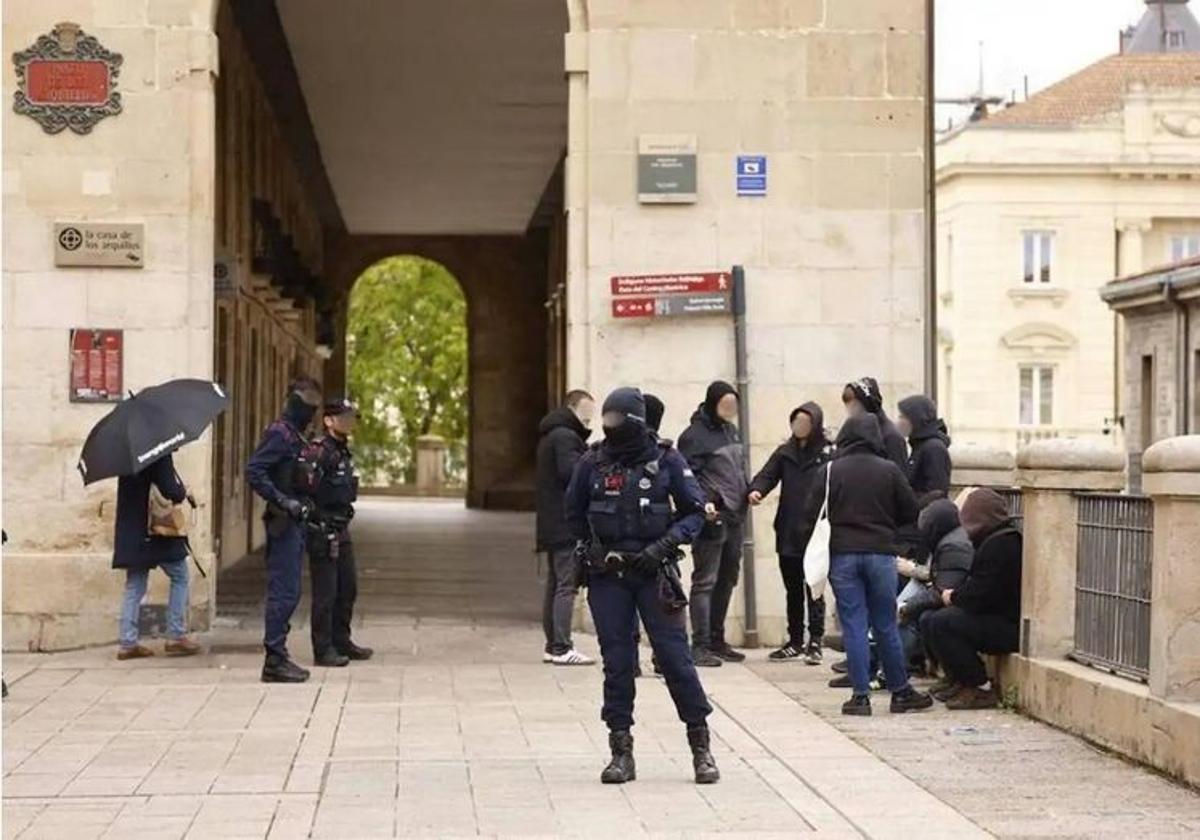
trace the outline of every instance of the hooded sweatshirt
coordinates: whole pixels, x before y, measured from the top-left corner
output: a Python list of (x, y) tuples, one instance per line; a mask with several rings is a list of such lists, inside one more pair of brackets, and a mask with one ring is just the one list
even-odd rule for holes
[(1023, 539), (1020, 532), (1013, 526), (1004, 498), (991, 489), (980, 489), (973, 492), (964, 503), (961, 516), (964, 527), (977, 549), (970, 575), (952, 594), (952, 603), (968, 612), (1000, 616), (1014, 623), (1020, 619)]
[(541, 421), (538, 428), (539, 438), (536, 453), (536, 495), (537, 509), (536, 532), (538, 550), (547, 551), (565, 548), (573, 544), (574, 539), (565, 519), (564, 495), (576, 464), (586, 450), (586, 442), (590, 433), (569, 407), (552, 409)]
[(752, 481), (749, 488), (766, 496), (782, 482), (781, 495), (774, 522), (776, 537), (776, 551), (781, 556), (802, 557), (811, 534), (810, 524), (804, 518), (805, 505), (820, 467), (829, 460), (829, 442), (825, 436), (822, 410), (816, 402), (807, 402), (793, 411), (788, 420), (794, 421), (796, 415), (803, 412), (812, 419), (813, 431), (803, 443), (793, 436), (778, 447)]
[(908, 455), (907, 447), (903, 437), (883, 409), (883, 399), (881, 390), (876, 379), (872, 377), (863, 377), (847, 384), (847, 386), (867, 411), (878, 419), (883, 449), (886, 457), (905, 471)]
[(974, 548), (966, 531), (960, 524), (959, 512), (955, 504), (945, 498), (933, 502), (921, 511), (918, 521), (918, 527), (924, 547), (930, 556), (930, 585), (907, 601), (905, 607), (906, 618), (915, 619), (921, 612), (942, 606), (940, 591), (958, 588), (966, 579), (971, 568), (974, 555)]
[(722, 519), (731, 524), (740, 523), (744, 517), (749, 484), (743, 459), (743, 446), (737, 427), (721, 419), (716, 412), (716, 405), (724, 395), (737, 393), (727, 382), (715, 381), (708, 387), (705, 400), (692, 416), (690, 426), (679, 436), (678, 449), (688, 462), (707, 497), (722, 513)]
[(805, 520), (809, 529), (815, 524), (824, 499), (825, 473), (829, 472), (829, 518), (831, 525), (830, 551), (833, 555), (854, 553), (895, 554), (897, 529), (915, 522), (919, 513), (916, 500), (900, 468), (885, 457), (878, 419), (871, 413), (847, 419), (837, 438), (837, 455), (814, 479), (806, 510)]
[(938, 419), (936, 407), (932, 400), (922, 395), (915, 395), (906, 398), (899, 403), (900, 412), (910, 421), (912, 431), (908, 439), (912, 450), (905, 466), (906, 475), (915, 495), (923, 502), (933, 497), (945, 497), (949, 493), (952, 466), (949, 451), (950, 438), (946, 433), (944, 423)]

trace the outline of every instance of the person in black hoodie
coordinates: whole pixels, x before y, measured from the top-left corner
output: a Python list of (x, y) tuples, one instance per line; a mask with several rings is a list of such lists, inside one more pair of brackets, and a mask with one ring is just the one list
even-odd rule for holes
[(994, 708), (999, 702), (978, 653), (1010, 653), (1018, 650), (1021, 597), (1023, 537), (1013, 525), (1004, 499), (992, 489), (978, 489), (968, 497), (961, 511), (962, 524), (976, 549), (970, 574), (959, 587), (941, 591), (944, 608), (924, 615), (921, 621), (922, 634), (944, 669), (946, 678), (935, 690), (935, 696), (946, 702), (947, 708), (960, 710)]
[(917, 521), (917, 503), (899, 467), (885, 458), (878, 418), (871, 413), (861, 412), (847, 419), (837, 438), (837, 456), (816, 475), (805, 512), (806, 527), (813, 527), (826, 503), (826, 487), (828, 482), (827, 514), (831, 528), (829, 582), (833, 586), (846, 649), (853, 694), (841, 709), (845, 715), (871, 715), (868, 624), (873, 631), (891, 695), (891, 712), (923, 711), (933, 703), (928, 695), (914, 691), (910, 685), (898, 632), (896, 598), (898, 578), (895, 549), (897, 527)]
[(568, 393), (562, 406), (549, 412), (539, 424), (539, 440), (536, 453), (537, 550), (547, 554), (547, 574), (543, 605), (543, 628), (545, 636), (544, 662), (560, 665), (592, 665), (595, 660), (574, 649), (571, 638), (571, 626), (578, 587), (579, 563), (574, 550), (576, 540), (566, 520), (565, 495), (576, 465), (586, 450), (595, 406), (594, 399), (586, 391), (575, 390)]
[(967, 578), (974, 558), (974, 547), (961, 523), (959, 510), (950, 499), (937, 499), (920, 511), (918, 525), (924, 553), (930, 558), (928, 564), (919, 564), (907, 559), (897, 560), (898, 570), (903, 577), (916, 581), (924, 586), (902, 602), (899, 609), (900, 632), (906, 655), (910, 662), (922, 656), (923, 644), (920, 629), (920, 618), (928, 611), (942, 608), (942, 592), (960, 586)]
[(898, 430), (909, 440), (911, 451), (905, 465), (905, 472), (913, 491), (922, 507), (934, 500), (948, 496), (951, 480), (951, 459), (949, 451), (950, 440), (945, 425), (938, 417), (935, 402), (923, 395), (914, 395), (899, 401), (899, 411)]
[(715, 380), (708, 388), (704, 401), (693, 414), (690, 425), (679, 437), (678, 449), (687, 460), (707, 497), (705, 527), (693, 545), (694, 570), (689, 598), (693, 640), (693, 657), (698, 666), (718, 667), (723, 661), (740, 662), (746, 658), (724, 640), (724, 626), (730, 600), (739, 576), (743, 542), (743, 526), (749, 486), (740, 434), (734, 423), (738, 414), (738, 394), (731, 384)]
[[(793, 435), (775, 451), (751, 482), (749, 504), (756, 505), (778, 485), (782, 483), (781, 495), (774, 522), (780, 570), (786, 591), (788, 640), (782, 647), (768, 655), (771, 660), (781, 661), (804, 657), (805, 664), (816, 665), (821, 662), (825, 614), (825, 598), (814, 598), (804, 578), (803, 558), (811, 532), (803, 518), (804, 506), (811, 490), (814, 476), (829, 459), (830, 447), (823, 426), (823, 411), (816, 402), (807, 402), (793, 410), (789, 417)], [(804, 644), (805, 614), (807, 604), (809, 641)]]
[(908, 460), (908, 453), (904, 438), (883, 409), (883, 397), (877, 380), (872, 377), (863, 377), (845, 385), (842, 400), (850, 417), (863, 413), (874, 415), (878, 420), (884, 455), (904, 471)]

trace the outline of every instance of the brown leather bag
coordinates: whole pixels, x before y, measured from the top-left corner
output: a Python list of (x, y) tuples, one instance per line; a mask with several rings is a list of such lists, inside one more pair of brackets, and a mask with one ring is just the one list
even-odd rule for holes
[(167, 537), (187, 537), (187, 516), (182, 505), (173, 503), (164, 496), (155, 486), (151, 483), (148, 499), (148, 532), (150, 536)]

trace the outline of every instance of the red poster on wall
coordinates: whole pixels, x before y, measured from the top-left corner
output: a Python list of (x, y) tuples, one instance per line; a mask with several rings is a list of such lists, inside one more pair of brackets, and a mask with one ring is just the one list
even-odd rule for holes
[(73, 329), (70, 334), (70, 402), (115, 402), (121, 399), (123, 388), (123, 334), (121, 330)]

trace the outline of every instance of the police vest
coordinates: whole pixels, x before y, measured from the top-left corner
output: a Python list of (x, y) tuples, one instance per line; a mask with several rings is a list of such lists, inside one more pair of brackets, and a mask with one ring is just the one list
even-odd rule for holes
[(595, 537), (604, 548), (629, 551), (636, 551), (667, 534), (672, 522), (672, 508), (670, 498), (670, 477), (662, 462), (670, 450), (664, 448), (657, 459), (630, 466), (611, 461), (601, 453), (597, 459), (592, 481), (588, 520)]
[(296, 491), (296, 459), (308, 443), (303, 434), (288, 422), (281, 419), (272, 423), (267, 430), (267, 435), (273, 431), (280, 432), (292, 451), (293, 457), (281, 461), (273, 465), (269, 470), (268, 475), (272, 483), (286, 498), (294, 495)]
[(306, 445), (301, 451), (296, 462), (296, 490), (298, 494), (312, 499), (320, 511), (338, 514), (348, 514), (358, 496), (358, 480), (349, 451), (329, 438), (323, 437)]

